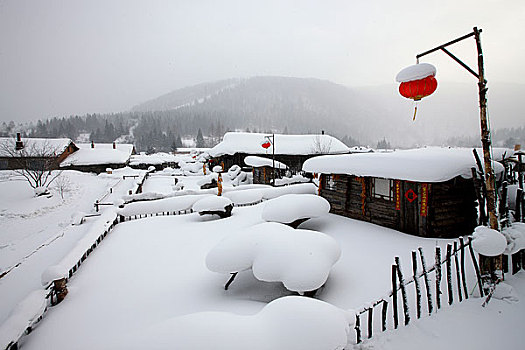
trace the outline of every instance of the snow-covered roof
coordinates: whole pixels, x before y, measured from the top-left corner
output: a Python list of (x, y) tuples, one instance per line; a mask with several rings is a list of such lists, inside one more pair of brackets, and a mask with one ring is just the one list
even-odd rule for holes
[[(273, 160), (269, 158), (256, 156), (246, 156), (244, 159), (245, 164), (252, 167), (273, 167)], [(287, 165), (278, 161), (275, 161), (275, 168), (283, 169), (287, 169), (288, 167)]]
[[(448, 148), (430, 147), (420, 149), (402, 150), (386, 153), (367, 153), (343, 155), (328, 155), (311, 158), (304, 163), (303, 170), (307, 172), (331, 174), (343, 174), (423, 182), (440, 182), (447, 181), (455, 177), (460, 176), (467, 178), (471, 177), (471, 167), (477, 168), (476, 162), (471, 149), (467, 148)], [(494, 149), (494, 159), (499, 159), (505, 153), (505, 149)], [(503, 172), (503, 166), (494, 161), (494, 169), (496, 173)], [(477, 151), (481, 158), (483, 152)]]
[(170, 162), (177, 162), (182, 159), (182, 157), (167, 153), (163, 152), (158, 152), (160, 153), (148, 154), (143, 153), (132, 155), (130, 161), (130, 165), (137, 165), (144, 164), (153, 165), (162, 164)]
[[(325, 134), (321, 135), (287, 135), (275, 134), (275, 154), (282, 155), (301, 155), (324, 154), (332, 154), (349, 153), (349, 148), (336, 138)], [(213, 157), (225, 155), (232, 155), (236, 153), (257, 154), (272, 154), (272, 145), (266, 151), (260, 144), (269, 134), (255, 133), (229, 132), (224, 135), (223, 141), (209, 150), (209, 154)]]
[(68, 138), (21, 138), (24, 148), (18, 151), (15, 150), (16, 140), (15, 138), (0, 138), (0, 157), (11, 157), (16, 154), (21, 157), (36, 157), (46, 155), (56, 154), (57, 156), (63, 153), (72, 142), (72, 140)]
[(94, 165), (109, 164), (125, 164), (129, 160), (134, 148), (132, 144), (115, 144), (116, 148), (113, 150), (113, 144), (94, 143), (94, 148), (91, 148), (91, 144), (77, 144), (79, 150), (68, 156), (60, 165), (61, 167), (72, 166)]

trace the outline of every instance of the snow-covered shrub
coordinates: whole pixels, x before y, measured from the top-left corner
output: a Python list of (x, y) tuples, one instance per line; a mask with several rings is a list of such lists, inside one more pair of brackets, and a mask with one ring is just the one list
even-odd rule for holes
[(329, 213), (330, 209), (330, 204), (325, 198), (311, 194), (287, 194), (267, 201), (262, 212), (262, 216), (263, 220), (271, 222), (277, 222), (285, 224), (290, 224), (295, 227), (302, 222), (308, 219), (323, 216)]
[(297, 296), (287, 296), (273, 301), (264, 307), (259, 313), (250, 316), (221, 312), (206, 312), (191, 314), (167, 320), (134, 337), (122, 348), (143, 349), (159, 349), (163, 348), (201, 350), (217, 349), (240, 350), (342, 350), (347, 345), (350, 329), (355, 324), (355, 312), (351, 310), (345, 311), (325, 302), (319, 300)]
[(212, 196), (207, 196), (195, 202), (192, 208), (194, 212), (197, 212), (201, 215), (210, 214), (214, 214), (218, 215), (222, 218), (226, 217), (231, 216), (231, 212), (233, 208), (233, 202), (229, 198), (221, 196)]
[(309, 230), (293, 229), (288, 226), (276, 223), (262, 223), (232, 234), (224, 239), (207, 254), (206, 261), (207, 268), (212, 271), (220, 273), (233, 273), (252, 269), (254, 276), (261, 281), (272, 282), (282, 282), (287, 289), (291, 291), (302, 292), (315, 291), (325, 283), (332, 267), (339, 259), (341, 252), (339, 245), (332, 237), (320, 232)]
[(504, 235), (497, 231), (489, 228), (485, 226), (476, 227), (472, 237), (472, 248), (478, 253), (482, 255), (489, 256), (497, 256), (503, 254), (507, 246), (507, 240)]

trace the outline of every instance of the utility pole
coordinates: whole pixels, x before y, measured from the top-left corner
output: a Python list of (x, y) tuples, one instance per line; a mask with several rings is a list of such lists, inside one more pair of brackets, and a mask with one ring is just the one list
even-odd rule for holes
[[(271, 136), (270, 135), (264, 137), (271, 143), (272, 147), (272, 186), (275, 186), (275, 135), (273, 132)], [(270, 136), (271, 137), (271, 141), (270, 138)]]
[[(415, 56), (418, 64), (419, 58), (436, 51), (441, 50), (449, 56), (478, 79), (479, 100), (481, 132), (481, 140), (483, 149), (487, 208), (490, 228), (499, 231), (499, 225), (496, 210), (496, 198), (494, 174), (491, 156), (491, 137), (487, 117), (487, 82), (485, 78), (484, 63), (480, 37), (481, 29), (474, 27), (473, 32)], [(477, 51), (478, 72), (476, 72), (445, 48), (446, 47), (473, 36), (475, 38)], [(487, 293), (490, 285), (496, 283), (501, 276), (502, 266), (502, 260), (501, 256), (493, 257), (487, 257), (480, 254), (480, 264), (485, 293)]]

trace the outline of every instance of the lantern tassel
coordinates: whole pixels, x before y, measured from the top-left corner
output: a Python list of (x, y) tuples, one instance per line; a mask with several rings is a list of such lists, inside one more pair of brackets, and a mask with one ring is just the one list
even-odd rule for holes
[(415, 102), (414, 100), (414, 108), (413, 121), (415, 121), (417, 112), (417, 110), (419, 102), (417, 99)]

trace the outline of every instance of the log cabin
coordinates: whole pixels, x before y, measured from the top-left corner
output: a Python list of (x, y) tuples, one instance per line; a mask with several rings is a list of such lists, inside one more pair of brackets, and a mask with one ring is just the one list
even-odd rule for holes
[(63, 170), (74, 170), (86, 172), (103, 173), (108, 167), (113, 169), (125, 167), (129, 164), (130, 158), (135, 153), (135, 149), (132, 144), (106, 143), (96, 143), (93, 142), (85, 144), (78, 144), (78, 151), (68, 156), (65, 160), (60, 163), (60, 168)]
[(262, 142), (272, 138), (272, 134), (233, 132), (228, 132), (224, 136), (222, 141), (214, 147), (207, 151), (217, 164), (224, 164), (224, 169), (228, 169), (233, 165), (238, 165), (242, 167), (247, 167), (244, 161), (245, 157), (252, 155), (264, 157), (271, 159), (273, 154), (275, 154), (275, 160), (287, 165), (292, 173), (301, 171), (303, 163), (308, 159), (317, 155), (330, 154), (342, 154), (349, 153), (349, 148), (336, 138), (325, 134), (317, 135), (289, 135), (275, 134), (275, 149), (273, 145), (265, 149), (261, 145)]
[[(330, 202), (332, 213), (369, 222), (418, 236), (427, 237), (452, 238), (472, 233), (477, 223), (477, 196), (472, 171), (477, 165), (471, 149), (435, 148), (425, 148), (385, 153), (370, 153), (314, 157), (306, 161), (303, 166), (304, 171), (320, 175), (319, 186), (319, 194)], [(503, 166), (495, 161), (494, 167), (496, 174), (502, 174)]]
[(272, 171), (275, 165), (275, 178), (277, 179), (283, 177), (288, 169), (287, 165), (281, 162), (277, 161), (273, 162), (273, 160), (268, 158), (255, 156), (248, 156), (244, 158), (244, 163), (248, 166), (252, 167), (253, 181), (254, 184), (268, 184), (268, 185), (272, 183)]

